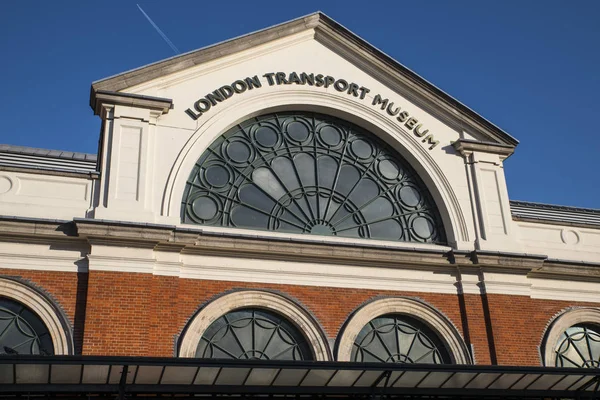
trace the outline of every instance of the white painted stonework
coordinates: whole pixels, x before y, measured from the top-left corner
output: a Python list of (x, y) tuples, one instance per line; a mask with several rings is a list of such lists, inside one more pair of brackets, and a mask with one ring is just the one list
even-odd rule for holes
[[(0, 216), (72, 221), (75, 217), (108, 221), (153, 224), (185, 228), (180, 219), (180, 207), (186, 181), (196, 161), (214, 140), (233, 126), (256, 115), (283, 110), (316, 111), (348, 120), (377, 135), (409, 161), (429, 188), (440, 211), (446, 231), (448, 247), (347, 239), (205, 227), (204, 232), (249, 235), (336, 244), (377, 245), (400, 250), (404, 248), (433, 251), (481, 251), (522, 256), (537, 255), (543, 258), (583, 264), (600, 263), (600, 229), (543, 222), (516, 221), (512, 219), (503, 165), (512, 148), (469, 121), (460, 112), (451, 112), (437, 100), (440, 94), (423, 91), (394, 68), (348, 39), (320, 28), (309, 27), (222, 55), (216, 54), (207, 61), (185, 63), (146, 81), (118, 89), (119, 93), (172, 99), (172, 108), (127, 101), (97, 100), (96, 111), (104, 121), (99, 154), (99, 176), (38, 173), (34, 171), (0, 168)], [(338, 263), (252, 259), (157, 250), (150, 247), (119, 246), (109, 243), (93, 243), (90, 250), (55, 250), (47, 244), (0, 242), (0, 266), (4, 268), (73, 271), (84, 269), (146, 273), (197, 279), (261, 282), (443, 293), (480, 293), (483, 281), (487, 292), (546, 298), (600, 302), (600, 282), (593, 280), (584, 284), (565, 279), (545, 279), (517, 271), (510, 273), (482, 273), (462, 280), (455, 275), (456, 267), (448, 264), (447, 268), (375, 267)], [(363, 100), (330, 88), (303, 85), (269, 85), (262, 74), (279, 71), (330, 75), (371, 89)], [(263, 86), (234, 96), (215, 106), (195, 121), (185, 111), (198, 99), (226, 84), (257, 75)], [(431, 150), (411, 129), (371, 103), (376, 93), (395, 102), (427, 128), (440, 143)], [(452, 145), (462, 139), (477, 145)]]
[(75, 217), (85, 217), (87, 212), (91, 210), (94, 182), (87, 177), (59, 176), (45, 175), (28, 172), (0, 170), (0, 215), (53, 219), (71, 220)]

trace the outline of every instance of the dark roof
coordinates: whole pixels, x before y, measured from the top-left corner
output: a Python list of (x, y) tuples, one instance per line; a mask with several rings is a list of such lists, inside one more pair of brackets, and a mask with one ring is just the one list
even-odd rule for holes
[(2, 356), (0, 358), (0, 394), (50, 395), (67, 393), (82, 396), (117, 394), (125, 395), (192, 394), (203, 396), (230, 395), (239, 398), (258, 396), (267, 398), (295, 395), (313, 396), (329, 395), (339, 399), (371, 399), (386, 396), (395, 398), (437, 396), (485, 398), (592, 398), (598, 395), (600, 370), (593, 368), (559, 368), (471, 365), (447, 365), (339, 362), (236, 360), (175, 358), (68, 356)]
[(94, 82), (91, 88), (90, 105), (94, 108), (96, 92), (100, 90), (118, 91), (196, 66), (211, 60), (232, 54), (287, 36), (313, 28), (321, 34), (315, 37), (317, 41), (324, 35), (360, 49), (365, 55), (362, 60), (380, 68), (382, 72), (401, 80), (407, 91), (415, 93), (422, 98), (426, 97), (450, 118), (460, 119), (462, 126), (470, 126), (500, 143), (516, 146), (519, 141), (477, 113), (369, 43), (323, 13), (316, 12), (309, 15), (222, 42), (179, 55)]
[(532, 202), (510, 200), (510, 205), (513, 218), (524, 220), (541, 221), (551, 222), (561, 224), (568, 224), (596, 227), (600, 227), (600, 209), (585, 208), (547, 204)]
[(0, 166), (22, 168), (46, 170), (62, 172), (76, 172), (93, 173), (97, 171), (97, 155), (95, 154), (45, 149), (0, 144)]
[(60, 150), (54, 150), (38, 148), (19, 146), (4, 144), (0, 144), (0, 152), (25, 155), (30, 155), (61, 159), (76, 160), (95, 162), (97, 161), (97, 155), (88, 153), (66, 151)]

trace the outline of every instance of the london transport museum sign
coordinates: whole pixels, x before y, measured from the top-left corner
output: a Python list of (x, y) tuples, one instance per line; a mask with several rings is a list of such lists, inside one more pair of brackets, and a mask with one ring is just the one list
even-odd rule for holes
[[(281, 72), (269, 72), (261, 76), (266, 79), (269, 86), (298, 84), (327, 88), (331, 86), (339, 92), (364, 100), (370, 89), (352, 82), (342, 79), (336, 79), (332, 76), (312, 73), (308, 74), (304, 72), (300, 73), (292, 72), (288, 74)], [(193, 106), (185, 111), (192, 119), (196, 120), (213, 107), (237, 94), (256, 88), (262, 87), (261, 79), (257, 75), (238, 80), (228, 85), (224, 85), (196, 101)], [(372, 106), (378, 106), (390, 116), (396, 118), (397, 122), (403, 125), (429, 147), (429, 151), (435, 148), (439, 143), (428, 130), (423, 128), (422, 124), (399, 106), (395, 106), (394, 102), (377, 94), (373, 97)]]

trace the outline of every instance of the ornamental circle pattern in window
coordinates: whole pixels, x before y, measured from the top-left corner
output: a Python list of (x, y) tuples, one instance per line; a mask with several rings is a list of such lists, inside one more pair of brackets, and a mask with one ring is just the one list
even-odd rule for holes
[(370, 302), (358, 309), (348, 320), (339, 334), (336, 345), (337, 361), (351, 361), (355, 355), (356, 342), (361, 342), (361, 334), (367, 325), (374, 320), (386, 315), (401, 316), (409, 321), (417, 321), (420, 325), (415, 328), (424, 325), (431, 342), (439, 349), (441, 361), (446, 363), (465, 364), (472, 364), (470, 353), (459, 332), (447, 318), (432, 307), (416, 299), (400, 297), (392, 297), (378, 299)]
[(289, 112), (260, 116), (237, 125), (213, 142), (198, 160), (187, 181), (182, 204), (181, 218), (184, 223), (268, 230), (284, 232), (429, 243), (445, 243), (444, 231), (439, 213), (427, 188), (412, 167), (391, 148), (373, 135), (354, 125), (330, 116), (311, 113), (293, 113)]
[(375, 318), (365, 325), (356, 338), (352, 352), (351, 361), (358, 362), (418, 363), (429, 364), (446, 364), (450, 362), (450, 358), (443, 344), (434, 332), (422, 322), (408, 316), (399, 314), (391, 314)]
[(212, 323), (203, 334), (196, 352), (196, 357), (205, 358), (247, 359), (270, 360), (312, 360), (313, 356), (307, 343), (301, 332), (284, 318), (270, 311), (249, 308), (232, 311), (224, 315)]

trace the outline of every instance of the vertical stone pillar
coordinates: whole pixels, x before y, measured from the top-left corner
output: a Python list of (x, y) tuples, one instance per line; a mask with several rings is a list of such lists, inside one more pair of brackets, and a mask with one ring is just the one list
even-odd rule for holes
[(96, 103), (96, 113), (100, 115), (103, 121), (100, 142), (99, 160), (101, 173), (98, 197), (93, 216), (97, 219), (118, 220), (144, 222), (154, 222), (155, 216), (153, 197), (155, 135), (157, 119), (163, 114), (167, 113), (171, 105), (171, 100), (111, 92), (97, 92), (94, 99)]
[(463, 156), (470, 190), (475, 229), (477, 233), (476, 243), (476, 250), (489, 250), (511, 252), (519, 252), (521, 248), (514, 234), (508, 194), (503, 167), (503, 160), (513, 153), (514, 147), (510, 146), (464, 139), (460, 139), (453, 144), (454, 148)]

